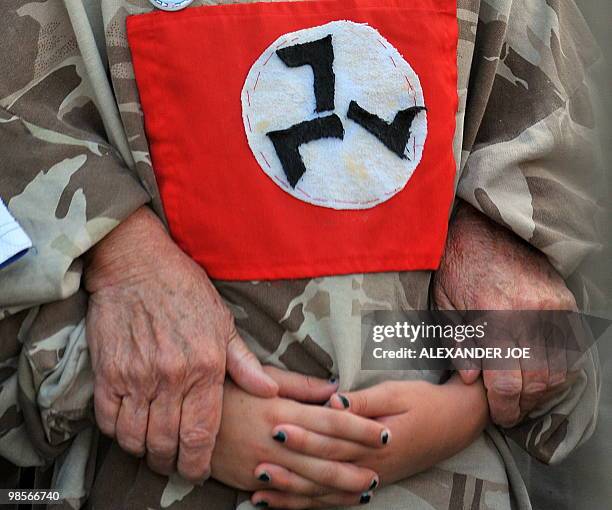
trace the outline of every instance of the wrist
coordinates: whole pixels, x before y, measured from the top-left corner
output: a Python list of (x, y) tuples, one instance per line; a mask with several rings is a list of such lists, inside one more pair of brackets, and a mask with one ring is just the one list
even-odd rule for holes
[[(489, 422), (489, 411), (486, 390), (481, 378), (471, 385), (464, 384), (457, 372), (445, 384), (440, 386), (443, 402), (441, 417), (447, 424), (446, 429), (449, 433), (448, 442), (460, 447), (458, 451), (470, 445), (484, 430)], [(453, 424), (449, 428), (448, 424)]]
[(159, 270), (160, 261), (167, 263), (167, 257), (160, 254), (168, 251), (169, 246), (172, 242), (160, 220), (146, 207), (141, 207), (118, 226), (88, 252), (85, 257), (84, 283), (87, 291), (93, 293), (102, 288), (124, 284), (144, 277)]

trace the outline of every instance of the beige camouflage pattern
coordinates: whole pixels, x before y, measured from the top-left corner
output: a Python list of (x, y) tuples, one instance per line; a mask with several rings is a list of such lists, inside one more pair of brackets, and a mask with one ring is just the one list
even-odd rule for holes
[[(27, 257), (0, 272), (0, 430), (0, 457), (3, 480), (18, 476), (17, 466), (37, 466), (36, 485), (61, 488), (69, 499), (66, 508), (127, 509), (251, 508), (248, 497), (213, 481), (195, 488), (174, 477), (168, 479), (151, 473), (139, 459), (131, 459), (108, 440), (100, 440), (92, 425), (92, 383), (84, 332), (87, 297), (80, 288), (81, 255), (142, 204), (148, 203), (163, 217), (151, 164), (125, 31), (125, 16), (153, 10), (147, 0), (5, 0), (0, 8), (0, 71), (0, 195), (36, 245)], [(602, 58), (572, 0), (459, 0), (459, 106), (455, 144), (458, 195), (545, 253), (561, 273), (574, 279), (576, 295), (586, 306), (593, 291), (574, 271), (583, 258), (599, 247), (594, 227), (602, 165), (597, 151), (590, 75)], [(366, 387), (384, 379), (407, 377), (402, 373), (360, 372), (360, 312), (369, 309), (416, 309), (428, 307), (429, 272), (360, 275), (261, 283), (216, 282), (235, 315), (240, 331), (261, 361), (317, 376), (339, 375), (344, 389)], [(378, 508), (445, 509), (530, 508), (529, 500), (504, 438), (508, 434), (533, 456), (545, 462), (559, 462), (590, 435), (595, 425), (599, 388), (596, 356), (587, 354), (576, 385), (516, 429), (503, 434), (493, 427), (462, 453), (431, 470), (378, 492), (371, 506)], [(408, 375), (438, 383), (441, 373), (425, 372)], [(196, 0), (192, 6), (234, 3)]]

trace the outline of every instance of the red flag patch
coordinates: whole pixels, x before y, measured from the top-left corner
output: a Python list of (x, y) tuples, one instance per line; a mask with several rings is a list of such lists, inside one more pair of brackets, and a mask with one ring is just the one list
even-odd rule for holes
[(301, 2), (255, 3), (193, 8), (177, 13), (157, 13), (128, 17), (128, 34), (153, 163), (171, 233), (182, 248), (218, 280), (269, 280), (356, 273), (437, 269), (444, 247), (455, 172), (452, 148), (457, 104), (457, 31), (455, 0), (414, 0), (408, 3), (395, 0), (321, 0)]

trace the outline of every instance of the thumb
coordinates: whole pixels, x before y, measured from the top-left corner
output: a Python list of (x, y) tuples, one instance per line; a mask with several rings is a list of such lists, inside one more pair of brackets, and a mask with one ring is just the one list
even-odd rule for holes
[(329, 404), (333, 409), (343, 410), (347, 410), (354, 414), (364, 417), (373, 418), (388, 416), (405, 412), (406, 403), (396, 388), (395, 383), (388, 382), (376, 385), (366, 389), (353, 392), (347, 392), (334, 394), (330, 399)]
[(227, 346), (227, 359), (226, 363), (227, 371), (235, 383), (244, 390), (252, 395), (264, 398), (271, 398), (277, 396), (279, 389), (278, 384), (264, 371), (260, 362), (243, 341), (238, 332), (234, 329)]
[(470, 370), (459, 370), (459, 374), (464, 384), (469, 385), (473, 384), (479, 379), (481, 371), (478, 369), (472, 369)]
[(338, 389), (338, 380), (334, 378), (327, 380), (304, 375), (270, 366), (266, 366), (264, 369), (277, 383), (279, 387), (279, 396), (288, 399), (310, 403), (322, 403), (329, 399)]

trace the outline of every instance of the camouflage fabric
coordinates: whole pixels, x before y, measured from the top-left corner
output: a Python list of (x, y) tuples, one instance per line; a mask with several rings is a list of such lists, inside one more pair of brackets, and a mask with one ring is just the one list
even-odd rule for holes
[[(213, 481), (195, 488), (176, 478), (165, 479), (150, 472), (142, 462), (128, 457), (109, 441), (98, 442), (91, 411), (92, 382), (84, 331), (87, 298), (80, 286), (83, 254), (137, 208), (148, 202), (164, 217), (150, 160), (125, 31), (125, 17), (153, 9), (147, 0), (5, 0), (0, 8), (0, 28), (5, 40), (0, 49), (0, 196), (34, 241), (35, 248), (22, 260), (0, 272), (0, 434), (1, 478), (16, 479), (20, 466), (38, 466), (35, 484), (63, 489), (71, 509), (87, 505), (95, 509), (226, 508), (252, 509), (247, 496)], [(570, 277), (584, 256), (599, 247), (592, 220), (596, 214), (601, 164), (597, 151), (590, 75), (602, 59), (578, 10), (571, 0), (459, 0), (459, 106), (455, 144), (458, 195), (545, 253), (562, 274)], [(344, 389), (365, 387), (389, 378), (407, 378), (405, 373), (360, 372), (360, 312), (365, 309), (415, 309), (427, 307), (430, 273), (412, 272), (253, 283), (215, 282), (236, 316), (240, 331), (262, 361), (317, 376), (339, 375)], [(575, 386), (514, 430), (504, 433), (492, 427), (464, 452), (424, 473), (378, 492), (371, 506), (378, 508), (530, 508), (529, 500), (504, 438), (509, 434), (532, 455), (545, 462), (559, 462), (590, 435), (595, 425), (599, 388), (596, 354), (587, 354)], [(588, 289), (578, 277), (574, 291), (584, 304)], [(442, 374), (426, 372), (410, 375), (438, 383)], [(191, 7), (232, 2), (196, 0)]]

